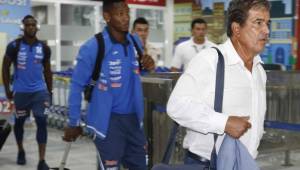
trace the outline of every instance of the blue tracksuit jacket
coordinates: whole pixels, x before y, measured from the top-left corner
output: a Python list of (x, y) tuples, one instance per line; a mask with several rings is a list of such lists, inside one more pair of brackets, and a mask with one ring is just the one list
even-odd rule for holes
[[(105, 55), (102, 64), (102, 69), (97, 83), (93, 90), (92, 97), (87, 109), (87, 127), (94, 132), (98, 137), (105, 138), (106, 136), (108, 125), (110, 119), (113, 100), (112, 89), (114, 87), (111, 81), (110, 74), (109, 65), (114, 64), (110, 59), (115, 52), (112, 48), (114, 43), (110, 36), (107, 27), (102, 31), (105, 45)], [(84, 45), (81, 46), (77, 59), (77, 65), (76, 65), (71, 79), (69, 101), (69, 126), (78, 126), (80, 121), (82, 93), (85, 85), (88, 84), (91, 78), (97, 55), (97, 49), (98, 45), (95, 36), (87, 41)], [(136, 59), (134, 45), (128, 33), (127, 38), (129, 45), (128, 57), (132, 60), (132, 68), (133, 92), (132, 96), (127, 96), (133, 98), (134, 104), (134, 111), (137, 115), (141, 128), (143, 124), (144, 107), (143, 104), (143, 96), (138, 63)], [(140, 40), (136, 37), (133, 38), (140, 44)]]

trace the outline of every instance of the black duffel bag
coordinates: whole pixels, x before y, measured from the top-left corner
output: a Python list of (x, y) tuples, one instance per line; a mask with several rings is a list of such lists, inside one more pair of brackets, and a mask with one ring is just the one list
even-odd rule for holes
[(5, 142), (11, 131), (11, 125), (5, 120), (0, 120), (0, 150), (1, 150)]

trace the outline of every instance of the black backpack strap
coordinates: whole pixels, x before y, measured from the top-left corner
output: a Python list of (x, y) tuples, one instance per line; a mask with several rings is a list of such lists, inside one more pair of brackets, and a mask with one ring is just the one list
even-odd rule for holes
[(15, 45), (14, 49), (13, 56), (9, 56), (11, 57), (13, 58), (11, 58), (13, 63), (14, 63), (15, 66), (17, 62), (18, 53), (20, 48), (20, 43), (21, 45), (22, 38), (17, 38), (15, 41)]
[(142, 59), (143, 53), (139, 46), (138, 45), (135, 39), (132, 34), (130, 34), (130, 38), (131, 38), (136, 50), (138, 54), (138, 60), (140, 72), (142, 70), (141, 59)]
[(85, 86), (84, 91), (84, 99), (89, 102), (90, 102), (92, 94), (93, 89), (96, 84), (98, 79), (99, 79), (99, 75), (101, 70), (102, 62), (103, 59), (105, 54), (105, 46), (103, 36), (101, 32), (97, 34), (96, 33), (95, 37), (97, 41), (98, 47), (97, 57), (95, 62), (96, 62), (93, 70), (91, 79), (89, 83)]
[(92, 75), (92, 78), (90, 83), (95, 85), (97, 81), (99, 78), (99, 74), (101, 69), (102, 63), (103, 57), (104, 59), (105, 51), (105, 46), (103, 36), (101, 32), (97, 34), (96, 33), (95, 37), (97, 40), (98, 45), (98, 49), (96, 61)]

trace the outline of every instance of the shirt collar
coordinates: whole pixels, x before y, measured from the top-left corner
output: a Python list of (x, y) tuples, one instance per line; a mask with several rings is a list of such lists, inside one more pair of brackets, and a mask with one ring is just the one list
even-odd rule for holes
[(128, 37), (129, 33), (126, 34), (126, 39), (125, 43), (118, 42), (112, 35), (109, 30), (108, 27), (105, 27), (105, 29), (108, 34), (110, 39), (113, 44), (119, 44), (128, 45), (129, 43)]
[[(244, 65), (244, 62), (238, 54), (233, 45), (230, 38), (228, 38), (224, 44), (224, 49), (228, 50), (227, 51), (227, 57), (228, 55), (227, 63), (228, 65), (232, 65), (240, 63)], [(258, 55), (256, 55), (253, 60), (253, 65), (262, 64), (263, 64), (263, 61), (262, 61), (260, 56)]]
[[(28, 42), (27, 41), (23, 35), (21, 38), (21, 40), (22, 42), (28, 45), (30, 45)], [(35, 40), (31, 45), (31, 46), (33, 46), (39, 42), (40, 41), (36, 38)]]
[(192, 46), (195, 45), (195, 46), (204, 45), (205, 47), (207, 40), (206, 36), (205, 39), (203, 43), (201, 44), (196, 44), (193, 39), (195, 37), (191, 37), (190, 40)]

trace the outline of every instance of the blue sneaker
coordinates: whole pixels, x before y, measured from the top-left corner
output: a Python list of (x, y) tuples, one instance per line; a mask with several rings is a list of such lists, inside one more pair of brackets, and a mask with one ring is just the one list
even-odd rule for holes
[(49, 168), (46, 162), (44, 161), (46, 160), (40, 160), (37, 167), (37, 170), (49, 170)]

